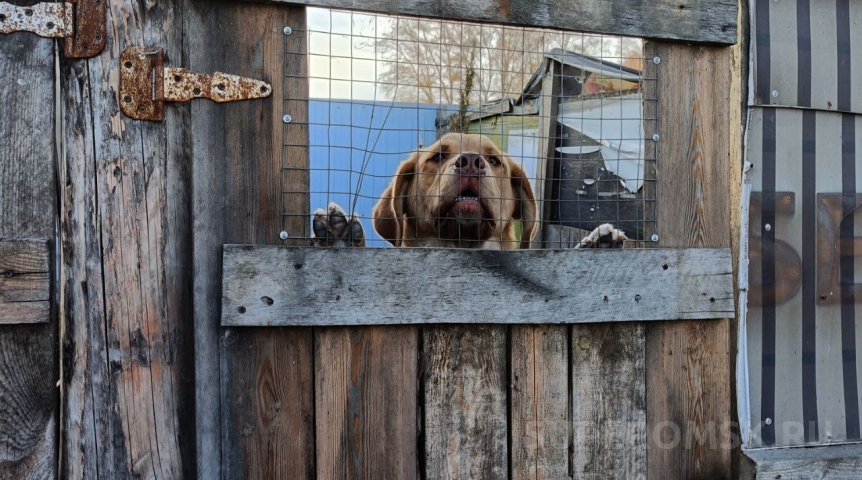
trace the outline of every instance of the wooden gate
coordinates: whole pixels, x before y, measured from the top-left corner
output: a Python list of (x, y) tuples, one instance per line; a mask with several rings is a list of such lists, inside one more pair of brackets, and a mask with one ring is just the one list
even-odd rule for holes
[[(291, 245), (279, 232), (308, 237), (308, 218), (280, 216), (283, 209), (309, 214), (308, 183), (308, 97), (304, 4), (359, 9), (350, 1), (249, 3), (182, 0), (155, 2), (112, 0), (107, 7), (107, 49), (89, 60), (60, 56), (50, 40), (21, 33), (0, 37), (0, 240), (41, 237), (51, 246), (51, 311), (32, 326), (0, 315), (0, 478), (514, 478), (735, 478), (737, 449), (733, 388), (735, 329), (732, 319), (521, 325), (433, 325), (349, 327), (222, 327), (222, 257), (224, 244)], [(662, 83), (653, 85), (654, 111), (645, 112), (647, 131), (656, 131), (662, 171), (658, 184), (658, 247), (728, 249), (737, 240), (741, 152), (741, 51), (736, 43), (737, 3), (716, 0), (689, 2), (610, 2), (378, 2), (361, 8), (393, 13), (637, 35), (647, 38), (648, 69), (661, 69)], [(167, 106), (165, 122), (134, 121), (120, 114), (119, 55), (129, 45), (165, 48), (169, 64), (201, 72), (224, 71), (271, 82), (275, 95), (268, 100), (220, 105), (202, 101)], [(7, 311), (7, 284), (0, 278), (0, 307)], [(285, 39), (285, 26), (298, 33)]]

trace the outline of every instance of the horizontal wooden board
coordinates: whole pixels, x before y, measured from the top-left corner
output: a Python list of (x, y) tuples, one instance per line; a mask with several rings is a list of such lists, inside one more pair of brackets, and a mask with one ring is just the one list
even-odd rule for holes
[(0, 324), (45, 323), (50, 320), (50, 283), (48, 243), (46, 239), (27, 239), (25, 240), (0, 240)]
[(268, 0), (277, 3), (284, 3), (341, 9), (349, 9), (388, 14), (407, 15), (442, 18), (458, 21), (490, 22), (528, 27), (544, 27), (603, 34), (634, 36), (647, 38), (718, 44), (734, 44), (737, 37), (737, 2), (733, 0), (649, 0), (463, 0), (457, 2), (443, 0)]
[(744, 453), (756, 462), (756, 479), (761, 480), (786, 479), (862, 479), (862, 444), (855, 444), (832, 445), (813, 448), (776, 448), (748, 450)]
[(332, 249), (238, 245), (225, 245), (224, 252), (222, 325), (231, 326), (345, 325), (448, 323), (489, 323), (522, 324), (725, 318), (734, 316), (730, 249), (568, 250), (516, 250), (510, 251), (422, 249)]

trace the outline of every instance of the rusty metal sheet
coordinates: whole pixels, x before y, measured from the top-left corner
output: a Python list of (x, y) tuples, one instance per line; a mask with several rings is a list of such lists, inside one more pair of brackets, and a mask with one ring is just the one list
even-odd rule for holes
[(161, 78), (161, 73), (163, 66), (163, 51), (158, 48), (130, 47), (123, 51), (120, 58), (120, 103), (121, 109), (125, 115), (137, 119), (158, 121), (164, 118), (163, 102), (156, 99), (153, 78)]
[(74, 19), (74, 23), (69, 24), (74, 26), (74, 32), (67, 33), (64, 45), (64, 52), (67, 57), (74, 58), (88, 58), (98, 55), (104, 50), (107, 38), (106, 10), (107, 0), (72, 0), (66, 3), (68, 15)]
[(42, 3), (30, 6), (17, 6), (4, 2), (0, 2), (0, 33), (5, 34), (17, 32), (31, 32), (43, 37), (56, 38), (63, 38), (74, 24), (64, 3)]
[(188, 101), (195, 98), (208, 98), (218, 103), (267, 97), (272, 94), (272, 86), (266, 82), (218, 72), (210, 74), (198, 74), (183, 68), (166, 68), (163, 64), (164, 53), (161, 48), (129, 47), (122, 53), (120, 61), (120, 104), (124, 114), (135, 119), (159, 121), (164, 119), (164, 101)]
[(196, 98), (207, 98), (219, 103), (224, 102), (259, 98), (268, 97), (271, 93), (271, 86), (265, 82), (219, 72), (211, 74), (198, 74), (182, 68), (165, 68), (163, 76), (164, 91), (162, 99), (166, 101), (186, 101)]
[(17, 6), (4, 2), (0, 2), (0, 33), (5, 34), (17, 32), (31, 32), (43, 37), (64, 39), (64, 51), (66, 56), (72, 58), (90, 58), (102, 52), (106, 44), (106, 2), (102, 0), (73, 0), (62, 3), (41, 3), (29, 6)]

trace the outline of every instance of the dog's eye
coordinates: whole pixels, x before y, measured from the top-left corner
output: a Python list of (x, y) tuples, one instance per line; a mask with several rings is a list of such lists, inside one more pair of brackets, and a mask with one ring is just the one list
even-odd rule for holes
[(492, 155), (487, 157), (487, 159), (488, 163), (494, 166), (502, 164), (501, 163), (501, 161), (499, 157), (494, 155)]
[(445, 157), (445, 152), (435, 152), (428, 160), (435, 163), (439, 163), (443, 161)]

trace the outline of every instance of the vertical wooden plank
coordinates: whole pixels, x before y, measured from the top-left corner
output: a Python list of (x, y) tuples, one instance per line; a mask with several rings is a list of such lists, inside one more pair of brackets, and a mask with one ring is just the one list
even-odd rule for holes
[(645, 479), (647, 465), (644, 330), (643, 322), (618, 324), (587, 324), (573, 325), (571, 338), (572, 364), (572, 408), (573, 426), (572, 473), (575, 478), (592, 479), (616, 478)]
[(548, 200), (552, 190), (553, 178), (556, 167), (556, 161), (557, 153), (555, 149), (558, 124), (557, 117), (562, 85), (560, 66), (558, 62), (545, 58), (540, 101), (539, 138), (539, 154), (537, 161), (535, 185), (539, 222), (537, 226), (539, 234), (536, 239), (537, 247), (541, 247), (544, 229), (550, 214), (550, 204)]
[[(0, 35), (0, 105), (0, 233), (0, 237), (53, 237), (56, 214), (56, 191), (55, 174), (56, 144), (51, 133), (54, 129), (54, 41), (29, 34)], [(58, 393), (55, 384), (58, 377), (56, 348), (57, 326), (53, 320), (48, 324), (30, 325), (0, 325), (0, 479), (56, 479), (57, 419)], [(13, 0), (13, 4), (23, 5), (35, 2)]]
[(61, 67), (64, 116), (62, 133), (66, 147), (61, 175), (63, 185), (61, 230), (63, 303), (64, 435), (62, 478), (187, 478), (193, 475), (191, 403), (191, 320), (190, 212), (187, 119), (182, 108), (169, 108), (164, 123), (133, 121), (119, 114), (118, 57), (127, 45), (151, 45), (164, 47), (170, 56), (178, 56), (182, 38), (180, 11), (171, 3), (148, 4), (129, 1), (111, 2), (107, 17), (109, 36), (104, 54), (85, 61), (64, 61)]
[(426, 327), (423, 332), (423, 350), (422, 354), (424, 390), (424, 430), (425, 478), (430, 480), (443, 479), (501, 479), (508, 478), (506, 367), (506, 328), (502, 326), (459, 325)]
[[(206, 101), (192, 104), (192, 138), (194, 181), (194, 265), (198, 474), (200, 478), (312, 478), (314, 474), (313, 346), (311, 329), (220, 329), (221, 253), (223, 243), (279, 244), (279, 233), (283, 228), (295, 237), (306, 234), (309, 209), (306, 195), (281, 196), (283, 191), (308, 192), (307, 174), (284, 175), (284, 167), (308, 168), (307, 100), (308, 96), (304, 8), (190, 1), (184, 28), (193, 34), (184, 36), (184, 49), (191, 70), (205, 72), (220, 71), (264, 80), (272, 83), (274, 95), (267, 99), (218, 105)], [(293, 122), (285, 126), (281, 117), (289, 112)], [(295, 32), (287, 38), (282, 31), (289, 25)], [(282, 223), (283, 210), (295, 214)]]
[(409, 480), (417, 477), (417, 347), (418, 333), (416, 327), (388, 327), (328, 328), (316, 331), (315, 360), (317, 471), (317, 478), (393, 478)]
[[(695, 47), (649, 42), (646, 47), (646, 58), (659, 57), (660, 80), (657, 84), (660, 140), (658, 146), (659, 179), (658, 225), (659, 245), (665, 247), (725, 247), (730, 245), (730, 209), (739, 203), (730, 201), (728, 175), (732, 147), (729, 142), (729, 108), (731, 51), (727, 48)], [(692, 321), (650, 324), (646, 327), (648, 478), (730, 478), (731, 367), (730, 319), (699, 322)]]
[(511, 327), (510, 354), (510, 424), (511, 480), (570, 479), (569, 448), (571, 444), (571, 422), (569, 398), (569, 327), (558, 325), (518, 325)]

